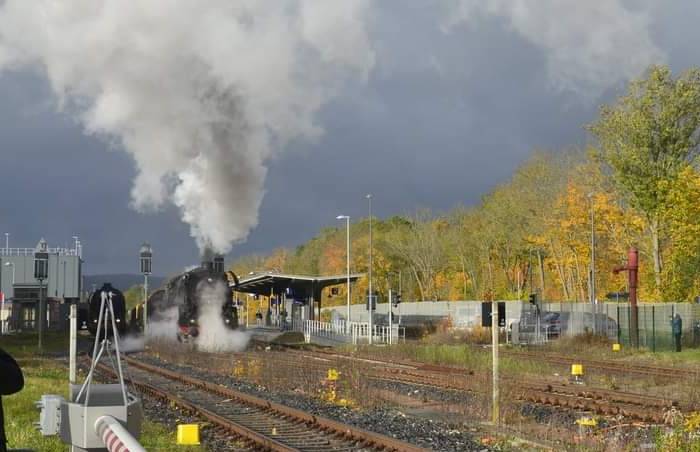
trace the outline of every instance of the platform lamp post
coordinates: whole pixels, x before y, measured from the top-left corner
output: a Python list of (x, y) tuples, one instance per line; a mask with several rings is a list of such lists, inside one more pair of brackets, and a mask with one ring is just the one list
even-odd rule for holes
[(43, 338), (46, 321), (46, 311), (45, 300), (43, 294), (43, 281), (48, 278), (48, 249), (46, 241), (42, 238), (38, 243), (35, 249), (34, 260), (34, 276), (39, 282), (39, 296), (38, 319), (38, 348), (39, 352), (43, 352)]
[(335, 218), (341, 220), (346, 220), (346, 257), (347, 265), (346, 269), (347, 273), (347, 306), (346, 329), (347, 334), (349, 326), (351, 319), (351, 296), (350, 281), (351, 277), (350, 270), (350, 216), (344, 215), (340, 215)]
[(144, 277), (144, 302), (143, 315), (144, 337), (147, 337), (148, 331), (148, 277), (152, 272), (152, 247), (146, 242), (144, 242), (141, 247), (140, 252), (140, 270)]

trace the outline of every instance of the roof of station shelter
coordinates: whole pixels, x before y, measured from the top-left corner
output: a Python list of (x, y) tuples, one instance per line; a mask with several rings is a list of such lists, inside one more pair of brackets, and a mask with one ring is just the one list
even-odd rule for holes
[[(284, 292), (288, 288), (297, 293), (306, 293), (310, 296), (314, 290), (320, 290), (326, 287), (335, 285), (346, 284), (348, 278), (347, 274), (343, 275), (321, 276), (316, 276), (285, 274), (268, 272), (251, 275), (246, 278), (241, 278), (237, 284), (233, 283), (231, 287), (236, 291), (245, 293), (268, 296), (273, 293), (278, 294)], [(359, 278), (364, 276), (364, 274), (351, 274), (350, 277), (351, 282), (355, 282)]]

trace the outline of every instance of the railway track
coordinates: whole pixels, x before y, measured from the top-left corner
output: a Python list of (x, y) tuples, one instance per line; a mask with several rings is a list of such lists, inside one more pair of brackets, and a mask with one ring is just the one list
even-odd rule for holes
[[(623, 391), (592, 387), (553, 380), (509, 377), (501, 376), (503, 390), (517, 400), (592, 412), (596, 414), (611, 416), (622, 416), (631, 420), (661, 424), (666, 421), (668, 412), (678, 408), (680, 404), (674, 400), (653, 395), (633, 393)], [(486, 394), (489, 390), (486, 376), (476, 374), (460, 367), (435, 365), (402, 360), (385, 360), (334, 353), (299, 351), (304, 358), (320, 359), (332, 357), (345, 360), (355, 360), (364, 365), (369, 377), (380, 380), (469, 392), (477, 394)], [(570, 365), (572, 359), (568, 358), (565, 365)]]
[[(126, 378), (139, 390), (149, 395), (177, 405), (207, 420), (224, 433), (232, 435), (252, 449), (282, 451), (398, 451), (415, 452), (425, 450), (399, 440), (320, 417), (193, 377), (152, 365), (127, 356), (125, 360), (129, 365)], [(114, 375), (114, 369), (100, 363), (98, 370)]]
[[(676, 405), (673, 401), (652, 396), (615, 391), (578, 385), (549, 382), (537, 382), (530, 380), (519, 380), (512, 378), (502, 378), (502, 390), (513, 399), (547, 405), (590, 412), (601, 415), (612, 416), (622, 416), (631, 420), (661, 424), (665, 422), (667, 412), (673, 409)], [(371, 377), (376, 379), (479, 394), (487, 394), (488, 388), (481, 384), (481, 380), (471, 382), (469, 378), (457, 379), (453, 377), (446, 378), (435, 373), (392, 369), (385, 372), (374, 373)]]
[(526, 351), (506, 351), (506, 355), (512, 357), (532, 359), (557, 365), (568, 366), (574, 362), (582, 364), (587, 368), (594, 369), (607, 373), (630, 374), (661, 379), (672, 378), (676, 379), (683, 378), (695, 380), (700, 379), (700, 369), (693, 369), (662, 366), (655, 366), (617, 361), (600, 359), (574, 358), (564, 355), (548, 353), (541, 353)]

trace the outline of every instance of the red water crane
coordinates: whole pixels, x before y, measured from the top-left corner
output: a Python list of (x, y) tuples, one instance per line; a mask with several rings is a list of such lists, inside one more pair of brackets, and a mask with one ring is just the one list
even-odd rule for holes
[(628, 261), (627, 265), (614, 268), (612, 273), (617, 274), (622, 271), (627, 271), (628, 275), (629, 287), (630, 313), (630, 341), (633, 346), (638, 348), (639, 344), (638, 337), (638, 321), (637, 298), (638, 268), (639, 268), (638, 259), (638, 250), (633, 247), (628, 250)]

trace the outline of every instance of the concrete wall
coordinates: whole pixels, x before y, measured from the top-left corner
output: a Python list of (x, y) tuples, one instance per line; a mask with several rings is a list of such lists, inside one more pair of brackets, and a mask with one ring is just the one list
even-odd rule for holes
[[(456, 301), (452, 302), (442, 301), (428, 301), (424, 302), (412, 302), (402, 303), (392, 311), (395, 316), (415, 316), (450, 317), (456, 327), (473, 327), (481, 324), (481, 301)], [(506, 322), (518, 321), (520, 317), (522, 301), (506, 301)], [(364, 305), (351, 305), (351, 320), (367, 322), (368, 318), (368, 313)], [(346, 316), (346, 306), (336, 306), (321, 309), (325, 310), (336, 311), (338, 316), (344, 320)], [(389, 303), (378, 303), (375, 313), (382, 315), (388, 315)]]
[[(670, 333), (670, 317), (676, 313), (680, 314), (683, 320), (683, 331), (691, 334), (694, 322), (700, 322), (700, 304), (690, 303), (640, 303), (638, 310), (639, 327), (642, 340), (647, 336)], [(392, 311), (394, 315), (409, 315), (426, 316), (439, 318), (450, 317), (455, 327), (473, 327), (481, 324), (481, 301), (427, 302), (404, 302)], [(625, 335), (628, 329), (629, 319), (629, 303), (602, 302), (597, 305), (597, 314), (615, 321)], [(543, 312), (593, 313), (593, 307), (588, 303), (551, 302), (542, 304)], [(519, 321), (523, 310), (532, 308), (529, 303), (520, 301), (506, 301), (506, 324)], [(351, 320), (367, 322), (369, 316), (364, 305), (351, 305)], [(337, 318), (346, 319), (346, 306), (336, 306), (321, 309), (325, 311), (336, 311)], [(588, 326), (583, 316), (572, 316), (571, 319), (583, 321), (579, 328), (572, 326), (569, 330), (572, 334), (576, 334)], [(375, 312), (383, 316), (388, 314), (388, 303), (379, 303)]]

